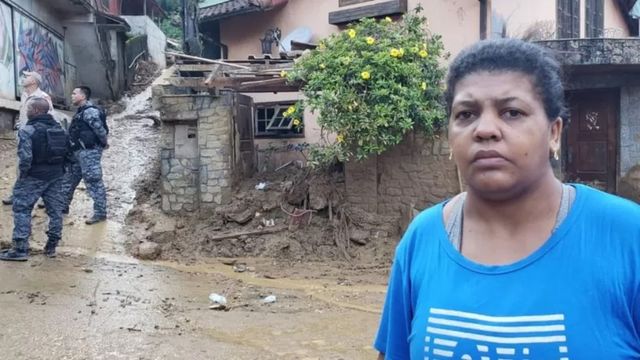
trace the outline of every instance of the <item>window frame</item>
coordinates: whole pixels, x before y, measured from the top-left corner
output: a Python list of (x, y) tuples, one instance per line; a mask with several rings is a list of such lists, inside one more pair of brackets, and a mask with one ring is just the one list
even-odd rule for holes
[(585, 0), (585, 36), (588, 38), (600, 38), (604, 37), (604, 0)]
[[(259, 139), (276, 139), (299, 138), (305, 138), (304, 125), (299, 133), (293, 129), (293, 118), (279, 117), (276, 114), (286, 111), (288, 107), (292, 106), (296, 104), (296, 100), (289, 100), (287, 101), (282, 101), (258, 103), (254, 103), (254, 119), (253, 123), (254, 129), (254, 138)], [(265, 109), (274, 108), (274, 115), (269, 119), (259, 117), (259, 110)], [(267, 128), (277, 120), (281, 121), (277, 125), (275, 129), (271, 129), (271, 133)], [(259, 131), (259, 122), (266, 122), (265, 131)], [(282, 123), (288, 119), (288, 124), (282, 127)], [(301, 118), (302, 123), (304, 124), (304, 118)]]
[(563, 39), (580, 38), (580, 0), (556, 0), (556, 39)]

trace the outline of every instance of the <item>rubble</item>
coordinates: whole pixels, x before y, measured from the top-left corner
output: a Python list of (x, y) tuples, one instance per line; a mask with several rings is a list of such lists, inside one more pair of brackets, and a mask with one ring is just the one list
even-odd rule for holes
[(355, 228), (351, 228), (349, 232), (349, 237), (351, 241), (359, 245), (365, 245), (369, 242), (370, 232), (368, 231), (363, 230)]
[(144, 242), (139, 244), (137, 248), (134, 253), (139, 259), (146, 260), (154, 260), (158, 258), (161, 253), (161, 248), (159, 244), (152, 242)]
[(225, 216), (226, 220), (235, 222), (236, 223), (240, 225), (243, 225), (247, 223), (253, 219), (255, 214), (251, 209), (247, 209), (239, 213), (225, 214)]

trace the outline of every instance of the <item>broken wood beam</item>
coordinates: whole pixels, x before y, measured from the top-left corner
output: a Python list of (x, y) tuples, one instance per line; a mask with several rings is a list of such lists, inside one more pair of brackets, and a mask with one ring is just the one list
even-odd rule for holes
[(213, 241), (217, 241), (244, 236), (248, 236), (263, 235), (275, 233), (283, 231), (288, 228), (284, 226), (277, 226), (279, 227), (266, 228), (258, 230), (249, 231), (234, 233), (230, 233), (218, 235), (217, 236), (207, 237), (207, 240)]
[(235, 64), (219, 60), (216, 60), (205, 58), (189, 55), (173, 52), (165, 51), (165, 54), (173, 56), (180, 57), (186, 59), (194, 60), (207, 63), (224, 65), (243, 69), (250, 70), (251, 68), (249, 67)]
[(176, 70), (183, 72), (215, 72), (219, 69), (220, 65), (221, 64), (181, 64), (176, 66)]

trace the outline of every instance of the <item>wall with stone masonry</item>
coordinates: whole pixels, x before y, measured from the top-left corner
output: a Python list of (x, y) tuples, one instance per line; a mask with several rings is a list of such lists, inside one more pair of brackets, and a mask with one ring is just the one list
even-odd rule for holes
[(563, 65), (635, 65), (640, 64), (640, 39), (636, 38), (614, 39), (609, 39), (605, 38), (595, 39), (591, 38), (587, 39), (553, 40), (536, 42), (539, 44), (556, 52), (558, 61)]
[(422, 133), (416, 132), (408, 135), (402, 143), (391, 150), (379, 156), (375, 156), (361, 162), (350, 162), (345, 166), (346, 178), (345, 176), (347, 198), (349, 203), (370, 212), (399, 217), (412, 204), (418, 209), (424, 209), (449, 197), (459, 192), (459, 183), (454, 162), (449, 159), (449, 148), (446, 139), (427, 139)]
[(204, 207), (211, 207), (228, 203), (231, 197), (231, 182), (234, 165), (232, 159), (232, 146), (233, 96), (229, 94), (214, 96), (207, 94), (171, 94), (171, 86), (158, 85), (153, 89), (154, 105), (160, 112), (163, 124), (161, 145), (162, 210), (172, 212), (191, 211)]

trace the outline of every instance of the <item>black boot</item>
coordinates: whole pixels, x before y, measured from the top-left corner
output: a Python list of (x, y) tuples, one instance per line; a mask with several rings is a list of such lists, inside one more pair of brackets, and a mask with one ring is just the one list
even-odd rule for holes
[(13, 247), (9, 250), (5, 252), (0, 253), (0, 260), (5, 261), (28, 261), (28, 241), (24, 240), (13, 240)]
[(89, 219), (84, 222), (88, 225), (91, 225), (106, 221), (107, 217), (105, 216), (96, 216), (94, 215)]
[(56, 253), (56, 248), (59, 241), (60, 240), (49, 238), (44, 248), (44, 255), (49, 258), (54, 258), (57, 256)]

